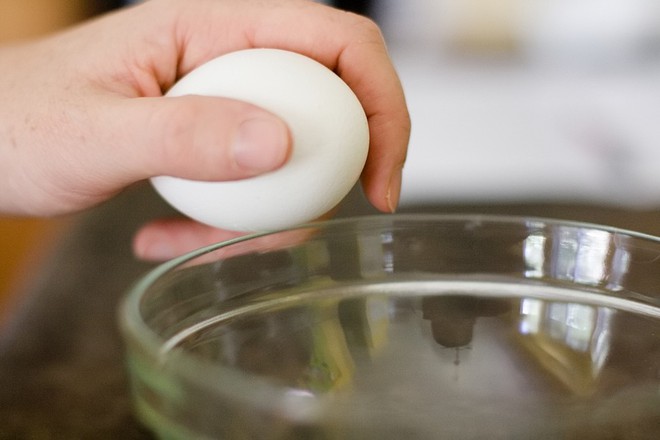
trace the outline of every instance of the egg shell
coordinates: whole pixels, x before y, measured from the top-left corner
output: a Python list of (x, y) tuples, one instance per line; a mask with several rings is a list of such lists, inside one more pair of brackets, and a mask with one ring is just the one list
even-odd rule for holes
[(293, 150), (288, 162), (280, 169), (254, 177), (233, 181), (211, 182), (190, 180), (167, 176), (153, 177), (151, 181), (158, 193), (175, 208), (191, 218), (214, 227), (239, 231), (259, 231), (285, 228), (317, 219), (337, 205), (357, 182), (366, 161), (369, 141), (368, 123), (364, 110), (354, 93), (334, 72), (311, 58), (292, 52), (274, 49), (249, 49), (226, 54), (207, 62), (191, 72), (174, 85), (166, 96), (200, 95), (232, 98), (257, 105), (279, 116), (288, 124), (293, 140)]

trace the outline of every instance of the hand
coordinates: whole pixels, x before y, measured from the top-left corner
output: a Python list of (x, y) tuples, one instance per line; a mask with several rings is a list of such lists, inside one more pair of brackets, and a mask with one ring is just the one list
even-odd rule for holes
[[(220, 98), (198, 97), (162, 98), (163, 94), (183, 75), (209, 60), (224, 53), (251, 47), (271, 47), (294, 51), (316, 59), (339, 74), (359, 98), (369, 119), (371, 142), (367, 161), (361, 180), (368, 200), (381, 211), (394, 211), (398, 200), (410, 126), (402, 90), (377, 27), (368, 19), (305, 0), (151, 0), (86, 23), (48, 38), (0, 49), (0, 69), (3, 73), (0, 97), (0, 211), (20, 215), (55, 215), (77, 211), (101, 202), (134, 183), (156, 175), (168, 175), (207, 180), (241, 179), (277, 168), (285, 163), (292, 147), (288, 127), (277, 117), (249, 104)], [(138, 256), (148, 259), (164, 259), (237, 233), (216, 230), (188, 221), (160, 221), (145, 226), (137, 235), (133, 247)], [(269, 136), (239, 130), (255, 120), (268, 127)]]

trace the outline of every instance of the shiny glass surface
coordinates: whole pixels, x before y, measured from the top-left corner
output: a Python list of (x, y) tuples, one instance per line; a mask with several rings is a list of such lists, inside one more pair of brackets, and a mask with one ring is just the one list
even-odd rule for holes
[(657, 238), (600, 226), (527, 218), (408, 215), (339, 220), (217, 244), (161, 266), (138, 283), (129, 294), (121, 310), (121, 322), (127, 345), (127, 357), (138, 416), (162, 438), (270, 438), (274, 439), (493, 438), (656, 438), (660, 424), (660, 242)]

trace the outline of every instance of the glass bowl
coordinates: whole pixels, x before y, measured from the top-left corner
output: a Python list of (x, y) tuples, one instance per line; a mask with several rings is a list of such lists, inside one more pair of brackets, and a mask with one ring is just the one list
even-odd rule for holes
[(335, 220), (272, 233), (254, 235), (210, 246), (160, 266), (136, 284), (123, 303), (120, 314), (136, 411), (141, 421), (163, 439), (205, 438), (324, 439), (538, 438), (587, 439), (657, 438), (660, 421), (660, 238), (602, 226), (531, 218), (441, 215), (393, 215)]

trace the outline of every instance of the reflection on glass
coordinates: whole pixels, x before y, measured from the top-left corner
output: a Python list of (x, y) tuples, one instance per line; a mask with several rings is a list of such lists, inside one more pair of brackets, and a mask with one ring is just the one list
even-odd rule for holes
[(376, 234), (364, 234), (356, 239), (357, 245), (356, 251), (360, 262), (360, 275), (366, 279), (382, 273), (383, 270), (387, 273), (392, 273), (394, 269), (393, 245), (394, 239), (392, 232), (389, 231)]
[(588, 394), (594, 390), (600, 372), (606, 360), (609, 349), (611, 315), (614, 311), (601, 307), (596, 307), (580, 304), (547, 302), (536, 299), (522, 299), (520, 307), (519, 329), (522, 343), (535, 357), (542, 366), (577, 394)]
[(597, 284), (601, 282), (607, 274), (605, 267), (609, 252), (611, 234), (605, 231), (589, 230), (581, 230), (578, 237), (578, 245), (574, 278), (576, 282), (587, 284)]
[(543, 270), (545, 262), (545, 251), (546, 235), (539, 233), (531, 234), (524, 240), (523, 256), (527, 269), (525, 272), (525, 276), (531, 278), (541, 278), (544, 272)]
[[(298, 389), (322, 394), (350, 390), (365, 379), (359, 373), (365, 366), (389, 357), (392, 352), (419, 350), (421, 341), (432, 340), (434, 345), (442, 349), (472, 349), (475, 365), (462, 365), (466, 377), (478, 373), (483, 366), (493, 367), (505, 353), (517, 351), (520, 346), (533, 357), (533, 362), (559, 381), (574, 395), (588, 395), (597, 389), (600, 374), (607, 362), (611, 344), (612, 322), (616, 312), (611, 309), (581, 304), (526, 298), (520, 299), (449, 294), (423, 297), (405, 307), (398, 306), (386, 296), (336, 298), (312, 301), (265, 317), (257, 315), (245, 320), (238, 320), (208, 329), (204, 334), (183, 342), (190, 351), (207, 358), (213, 358)], [(454, 358), (433, 355), (415, 368), (432, 368), (439, 374), (449, 364), (457, 364)], [(419, 325), (418, 320), (422, 323), (422, 339), (400, 339), (397, 335), (406, 334)], [(531, 367), (524, 362), (515, 374), (520, 374)], [(493, 338), (499, 338), (498, 350), (492, 351)], [(421, 307), (421, 316), (412, 311)], [(404, 356), (396, 362), (407, 362)]]
[(317, 324), (311, 328), (312, 338), (312, 350), (310, 364), (306, 374), (309, 389), (316, 392), (324, 392), (349, 386), (355, 367), (346, 343), (346, 339), (339, 319), (337, 303), (333, 302), (314, 308), (315, 320)]
[[(539, 363), (572, 391), (578, 394), (588, 394), (594, 391), (599, 373), (603, 367), (609, 350), (611, 309), (578, 304), (550, 302), (530, 298), (521, 300), (520, 309), (519, 330), (523, 345), (535, 356)], [(571, 227), (562, 227), (549, 243), (543, 231), (530, 234), (523, 242), (523, 256), (526, 267), (525, 275), (531, 278), (540, 278), (547, 275), (560, 279), (591, 286), (603, 284), (614, 290), (619, 289), (629, 268), (629, 253), (616, 243), (612, 233), (602, 230), (589, 230)], [(546, 259), (546, 255), (552, 255), (551, 259)]]
[[(338, 289), (325, 290), (319, 286), (306, 293), (294, 289), (281, 294), (289, 300), (281, 303), (274, 295), (269, 306), (255, 309), (253, 301), (245, 303), (245, 313), (237, 313), (178, 340), (177, 348), (218, 364), (236, 369), (283, 387), (288, 391), (280, 404), (302, 420), (313, 419), (324, 404), (371, 423), (384, 417), (396, 427), (422, 422), (420, 416), (435, 429), (456, 422), (465, 428), (472, 426), (465, 408), (469, 404), (482, 418), (482, 427), (508, 429), (510, 423), (529, 420), (515, 427), (526, 434), (542, 428), (533, 424), (550, 416), (566, 433), (577, 427), (587, 433), (599, 432), (602, 416), (610, 425), (629, 426), (649, 414), (650, 420), (658, 420), (657, 378), (658, 340), (622, 339), (622, 328), (635, 330), (631, 334), (659, 335), (657, 320), (605, 307), (553, 299), (552, 288), (547, 288), (548, 298), (540, 299), (522, 285), (511, 285), (511, 295), (496, 295), (498, 283), (469, 284), (480, 291), (456, 289), (457, 284), (442, 281), (426, 285), (437, 287), (437, 294), (418, 295), (419, 282), (399, 286), (396, 293)], [(622, 413), (614, 403), (626, 398), (627, 392), (636, 403)], [(346, 438), (341, 432), (323, 438)], [(402, 431), (391, 438), (405, 438)], [(484, 430), (478, 438), (488, 438)], [(360, 401), (351, 407), (352, 399)], [(523, 434), (519, 438), (534, 438)]]
[[(618, 289), (623, 282), (623, 278), (628, 270), (630, 262), (629, 252), (615, 242), (616, 236), (610, 232), (602, 230), (590, 230), (572, 227), (564, 227), (559, 229), (557, 233), (549, 243), (543, 230), (530, 234), (523, 242), (523, 256), (526, 267), (525, 275), (530, 278), (540, 278), (547, 274), (559, 279), (576, 282), (580, 284), (591, 285), (605, 284), (612, 289)], [(545, 255), (553, 255), (549, 260)]]
[(474, 328), (479, 317), (491, 317), (506, 313), (509, 309), (509, 301), (493, 298), (488, 298), (459, 295), (445, 295), (422, 298), (423, 319), (430, 321), (432, 335), (435, 342), (446, 348), (458, 348), (468, 346), (473, 340)]

